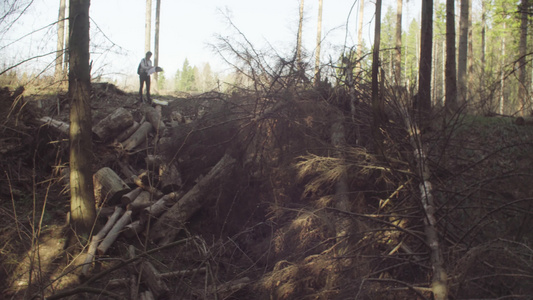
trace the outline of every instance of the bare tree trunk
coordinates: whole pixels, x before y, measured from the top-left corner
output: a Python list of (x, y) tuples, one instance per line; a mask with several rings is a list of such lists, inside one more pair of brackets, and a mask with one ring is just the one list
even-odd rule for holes
[(71, 224), (77, 235), (87, 240), (96, 217), (93, 183), (91, 170), (92, 152), (92, 129), (90, 102), (91, 85), (90, 81), (89, 50), (89, 12), (90, 0), (70, 0), (70, 40), (69, 87), (70, 109), (70, 164)]
[(457, 74), (458, 86), (458, 98), (460, 105), (465, 104), (467, 95), (466, 96), (467, 88), (467, 79), (468, 81), (467, 72), (468, 33), (469, 5), (469, 0), (461, 0), (460, 15), (460, 21), (459, 42)]
[(362, 37), (362, 31), (364, 16), (364, 0), (360, 0), (360, 7), (358, 19), (358, 28), (357, 49), (357, 58), (358, 60), (357, 67), (360, 68), (360, 61), (362, 53), (363, 38)]
[(60, 0), (59, 10), (58, 17), (58, 21), (57, 44), (57, 56), (55, 70), (55, 76), (56, 80), (60, 80), (63, 76), (63, 60), (65, 36), (64, 32), (65, 28), (65, 18), (66, 4), (66, 0)]
[[(160, 19), (160, 14), (161, 0), (156, 0), (156, 14), (155, 19), (156, 17), (155, 24), (155, 32), (154, 59), (154, 64), (155, 66), (159, 66), (159, 39)], [(154, 86), (156, 91), (158, 90), (158, 83), (157, 85), (158, 77), (158, 73), (157, 71), (154, 75), (155, 82)]]
[(379, 83), (378, 79), (379, 71), (379, 58), (380, 46), (381, 24), (381, 11), (382, 1), (380, 0), (376, 0), (376, 17), (375, 22), (374, 45), (373, 50), (372, 73), (372, 81), (371, 85), (372, 97), (373, 124), (372, 128), (373, 132), (373, 137), (376, 147), (381, 147), (382, 139), (381, 131), (380, 129), (384, 121), (384, 117), (383, 115), (384, 111), (382, 98), (379, 91)]
[(302, 64), (302, 32), (303, 24), (304, 4), (304, 0), (300, 0), (299, 15), (299, 21), (297, 37), (297, 53), (296, 57), (298, 69), (299, 72), (301, 72)]
[(396, 49), (395, 56), (395, 82), (397, 86), (401, 86), (401, 51), (402, 43), (401, 39), (402, 31), (402, 0), (397, 0), (397, 14), (395, 44)]
[(145, 53), (151, 50), (151, 25), (152, 5), (152, 0), (146, 0), (146, 5), (145, 26)]
[[(501, 46), (502, 50), (500, 72), (500, 97), (499, 114), (503, 114), (504, 110), (505, 96), (505, 90), (504, 92), (505, 86), (505, 76), (504, 72), (505, 62), (505, 44), (506, 38), (505, 40), (505, 35), (503, 35)], [(506, 27), (506, 23), (504, 21), (503, 28), (505, 32)]]
[(418, 104), (418, 119), (421, 129), (429, 125), (429, 115), (431, 108), (431, 80), (432, 74), (431, 70), (432, 66), (432, 43), (433, 21), (433, 0), (422, 0), (422, 18), (421, 31), (420, 54), (419, 81), (419, 90), (418, 95), (419, 99)]
[(447, 113), (451, 113), (457, 111), (457, 76), (455, 62), (455, 0), (446, 0), (446, 70), (444, 71), (446, 74), (446, 100), (445, 104)]
[(487, 5), (486, 0), (482, 0), (482, 4), (481, 37), (481, 63), (480, 86), (481, 94), (480, 96), (482, 101), (485, 101), (485, 96), (484, 98), (485, 92), (485, 72), (486, 50), (486, 29)]
[(323, 0), (319, 0), (318, 20), (317, 27), (317, 44), (316, 49), (315, 70), (315, 84), (317, 84), (320, 80), (320, 61), (321, 41), (322, 17), (322, 14)]
[(527, 42), (528, 20), (528, 0), (521, 0), (521, 4), (519, 5), (520, 19), (520, 29), (519, 52), (519, 56), (518, 63), (519, 67), (518, 72), (519, 85), (518, 96), (520, 103), (520, 115), (528, 115), (529, 113), (530, 106), (527, 99), (527, 88), (528, 86), (527, 81), (526, 60)]

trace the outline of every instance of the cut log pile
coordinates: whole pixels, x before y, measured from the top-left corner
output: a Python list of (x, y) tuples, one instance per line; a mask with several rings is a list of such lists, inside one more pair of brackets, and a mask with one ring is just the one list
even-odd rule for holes
[[(94, 140), (101, 144), (111, 145), (118, 158), (113, 165), (100, 168), (93, 176), (96, 205), (100, 212), (100, 217), (108, 216), (107, 222), (91, 239), (81, 271), (81, 276), (88, 279), (91, 275), (91, 269), (101, 256), (108, 255), (114, 244), (121, 236), (127, 241), (149, 240), (154, 244), (161, 246), (174, 242), (178, 234), (191, 216), (201, 208), (212, 183), (219, 180), (234, 167), (236, 160), (227, 154), (204, 176), (196, 180), (196, 185), (189, 190), (185, 190), (177, 159), (167, 160), (158, 149), (160, 144), (169, 142), (169, 130), (163, 120), (160, 106), (144, 108), (144, 115), (140, 121), (134, 120), (132, 113), (126, 109), (119, 108), (93, 126)], [(164, 279), (177, 274), (185, 275), (192, 270), (184, 270), (162, 273), (147, 259), (143, 259), (130, 269), (134, 277), (121, 280), (119, 284), (129, 285), (135, 299), (167, 299), (170, 290)], [(64, 137), (68, 135), (68, 124), (47, 117), (39, 120), (43, 125), (51, 126)], [(144, 170), (138, 170), (128, 162), (128, 158), (134, 156), (138, 161), (146, 153), (151, 153), (144, 156)], [(246, 279), (235, 284), (239, 289), (250, 280)], [(171, 126), (181, 126), (182, 117)], [(135, 256), (135, 250), (131, 245), (130, 256)], [(139, 293), (139, 284), (147, 290)], [(227, 286), (233, 286), (230, 281)]]

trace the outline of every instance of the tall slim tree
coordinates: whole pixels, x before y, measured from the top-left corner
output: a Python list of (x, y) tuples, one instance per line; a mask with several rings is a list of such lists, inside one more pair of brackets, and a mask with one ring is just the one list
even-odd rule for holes
[(384, 121), (384, 112), (383, 101), (379, 90), (379, 71), (380, 67), (379, 58), (381, 35), (381, 14), (382, 0), (376, 0), (376, 14), (375, 21), (374, 44), (373, 50), (372, 71), (371, 77), (372, 79), (371, 86), (373, 121), (372, 132), (375, 145), (379, 148), (383, 140), (381, 132), (381, 128)]
[(358, 29), (357, 48), (357, 57), (358, 61), (357, 65), (360, 69), (360, 64), (362, 53), (363, 40), (362, 35), (363, 31), (362, 29), (363, 25), (364, 13), (364, 0), (360, 0), (360, 6), (358, 20), (357, 31)]
[(321, 40), (322, 20), (322, 16), (323, 0), (318, 0), (319, 2), (318, 16), (317, 29), (317, 44), (316, 49), (315, 70), (315, 84), (317, 84), (320, 80), (320, 60)]
[(420, 127), (425, 127), (425, 122), (429, 120), (429, 115), (431, 108), (431, 92), (432, 46), (433, 24), (433, 0), (422, 0), (422, 22), (421, 27), (420, 48), (419, 79), (418, 102), (418, 112), (419, 114), (418, 119), (424, 126)]
[(529, 84), (527, 82), (526, 59), (527, 45), (528, 17), (528, 10), (529, 6), (528, 4), (529, 0), (521, 0), (518, 11), (520, 15), (520, 31), (519, 48), (518, 71), (519, 87), (518, 92), (518, 96), (520, 103), (520, 110), (522, 115), (529, 113), (530, 105), (529, 101), (527, 99), (527, 88)]
[(455, 0), (446, 0), (446, 54), (445, 77), (445, 104), (447, 113), (455, 112), (457, 108), (457, 88), (456, 61), (455, 40), (456, 36), (455, 27)]
[(395, 75), (395, 81), (396, 85), (401, 86), (401, 50), (402, 44), (401, 40), (402, 30), (402, 0), (397, 0), (397, 10), (396, 14), (397, 16), (396, 21), (395, 50), (395, 69), (394, 67)]
[(87, 239), (95, 220), (95, 204), (91, 166), (92, 158), (92, 128), (90, 102), (91, 86), (90, 80), (89, 49), (89, 12), (90, 0), (70, 0), (69, 16), (71, 20), (69, 24), (69, 89), (70, 111), (70, 131), (69, 135), (70, 145), (70, 185), (71, 201), (70, 206), (71, 224), (78, 236)]
[(152, 5), (152, 0), (146, 0), (145, 24), (145, 53), (151, 50), (151, 25)]
[[(160, 12), (161, 0), (156, 0), (156, 10), (155, 31), (154, 52), (154, 65), (157, 66), (159, 65), (159, 39), (160, 19)], [(154, 75), (155, 82), (156, 82), (155, 86), (158, 86), (157, 82), (158, 80), (158, 74), (157, 71)]]
[(298, 72), (299, 70), (301, 73), (302, 64), (302, 36), (303, 24), (304, 4), (304, 0), (300, 0), (299, 13), (299, 20), (297, 38), (297, 49), (296, 60), (298, 68)]
[(481, 70), (480, 79), (481, 95), (482, 99), (485, 99), (484, 95), (485, 93), (485, 75), (486, 53), (486, 43), (487, 13), (487, 0), (482, 0), (481, 4), (482, 4), (481, 27), (481, 53), (480, 64), (481, 64), (480, 68)]
[(65, 32), (65, 20), (66, 0), (60, 0), (58, 19), (57, 43), (57, 55), (55, 69), (55, 76), (56, 80), (61, 78), (63, 74), (63, 56), (65, 37), (64, 30)]
[(461, 105), (465, 103), (467, 98), (467, 84), (468, 78), (467, 71), (468, 49), (468, 34), (469, 28), (468, 24), (469, 16), (469, 4), (470, 0), (461, 0), (460, 11), (459, 36), (458, 59), (457, 73), (458, 87), (458, 94), (459, 102), (461, 102)]

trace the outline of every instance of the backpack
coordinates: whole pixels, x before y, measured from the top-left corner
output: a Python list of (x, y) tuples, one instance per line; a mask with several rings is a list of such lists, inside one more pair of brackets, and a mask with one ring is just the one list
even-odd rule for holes
[(141, 63), (139, 63), (137, 71), (137, 74), (140, 75), (141, 73)]

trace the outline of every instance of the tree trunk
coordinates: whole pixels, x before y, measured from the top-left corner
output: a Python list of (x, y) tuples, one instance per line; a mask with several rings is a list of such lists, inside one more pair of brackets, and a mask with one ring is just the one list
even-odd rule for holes
[(372, 128), (374, 141), (376, 147), (381, 147), (382, 137), (380, 129), (384, 121), (384, 117), (383, 102), (381, 96), (379, 92), (379, 82), (378, 78), (379, 74), (379, 59), (380, 45), (381, 23), (381, 11), (382, 1), (378, 0), (376, 2), (376, 17), (375, 21), (374, 44), (373, 50), (372, 73), (372, 81), (371, 85), (372, 97), (373, 124)]
[(397, 86), (401, 86), (401, 49), (402, 43), (401, 39), (402, 31), (402, 0), (397, 0), (397, 13), (396, 28), (395, 45), (396, 49), (395, 54), (395, 83)]
[(358, 19), (358, 27), (357, 50), (357, 66), (359, 70), (361, 68), (361, 64), (360, 64), (362, 57), (363, 38), (362, 35), (363, 31), (362, 29), (364, 22), (364, 0), (360, 0), (360, 7)]
[(481, 33), (481, 55), (480, 62), (481, 66), (480, 67), (481, 71), (480, 78), (480, 88), (481, 92), (480, 95), (481, 99), (485, 99), (485, 72), (486, 50), (486, 32), (487, 24), (486, 20), (487, 16), (487, 5), (486, 0), (482, 0)]
[(145, 53), (151, 50), (151, 25), (152, 5), (152, 0), (146, 0), (146, 4), (145, 25)]
[(70, 8), (69, 15), (71, 19), (69, 23), (70, 40), (69, 51), (69, 87), (70, 109), (70, 183), (71, 201), (70, 206), (71, 224), (76, 234), (84, 239), (88, 239), (89, 234), (95, 220), (95, 202), (91, 168), (92, 156), (92, 140), (90, 98), (91, 91), (89, 57), (89, 12), (90, 0), (70, 0)]
[(418, 107), (418, 117), (419, 125), (422, 129), (428, 126), (430, 119), (431, 101), (432, 53), (433, 18), (433, 0), (422, 0), (422, 16), (421, 33), (420, 56), (419, 78)]
[(317, 43), (316, 47), (315, 68), (315, 84), (318, 84), (320, 81), (320, 61), (321, 41), (322, 19), (322, 14), (323, 0), (319, 0), (318, 20), (317, 25)]
[(527, 89), (528, 85), (527, 80), (526, 62), (527, 42), (528, 20), (528, 0), (521, 0), (521, 4), (519, 5), (520, 21), (520, 33), (519, 48), (518, 71), (518, 75), (519, 85), (518, 96), (520, 103), (520, 112), (522, 116), (529, 115), (530, 104), (527, 97)]
[(468, 35), (469, 4), (469, 0), (461, 0), (460, 15), (460, 23), (459, 42), (457, 74), (458, 86), (458, 96), (459, 104), (463, 106), (466, 102), (467, 96), (467, 83), (468, 79), (467, 75)]
[(59, 10), (58, 17), (58, 21), (57, 44), (57, 51), (55, 71), (55, 76), (56, 80), (60, 80), (63, 76), (63, 61), (65, 37), (64, 30), (65, 32), (65, 20), (66, 4), (66, 0), (60, 0)]
[[(500, 65), (500, 98), (499, 109), (499, 113), (502, 114), (504, 113), (505, 97), (505, 56), (506, 48), (505, 44), (506, 40), (505, 35), (503, 35), (501, 43), (501, 51), (502, 55), (500, 56), (501, 60)], [(504, 32), (506, 28), (506, 24), (504, 21), (503, 26)]]
[[(156, 0), (156, 12), (155, 19), (156, 17), (155, 24), (155, 30), (154, 51), (154, 64), (155, 66), (159, 66), (159, 39), (160, 19), (160, 14), (161, 0)], [(158, 84), (157, 85), (158, 78), (158, 73), (157, 71), (154, 75), (155, 84), (153, 85), (155, 86), (157, 92)]]
[(302, 66), (302, 32), (303, 24), (304, 4), (304, 0), (300, 0), (299, 15), (299, 20), (297, 38), (297, 52), (296, 59), (298, 71), (303, 73)]
[(446, 83), (445, 104), (447, 113), (454, 113), (457, 109), (457, 84), (456, 71), (455, 40), (456, 36), (455, 31), (455, 0), (447, 0), (446, 3), (446, 60), (445, 73)]
[(116, 110), (96, 124), (92, 129), (93, 133), (97, 136), (100, 141), (104, 142), (108, 141), (118, 135), (125, 130), (134, 124), (133, 116), (130, 111), (125, 109), (121, 107)]

